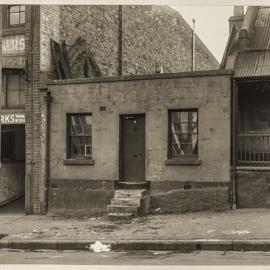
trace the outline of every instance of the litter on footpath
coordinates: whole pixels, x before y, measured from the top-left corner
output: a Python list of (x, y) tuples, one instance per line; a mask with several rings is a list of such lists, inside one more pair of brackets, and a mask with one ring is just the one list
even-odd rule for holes
[(250, 232), (246, 230), (232, 230), (228, 231), (223, 231), (224, 234), (230, 234), (235, 235), (236, 234), (240, 235), (249, 234)]
[(98, 241), (96, 241), (93, 245), (92, 243), (89, 247), (89, 250), (95, 252), (95, 253), (106, 252), (111, 251), (111, 247), (110, 245), (102, 244), (102, 242)]

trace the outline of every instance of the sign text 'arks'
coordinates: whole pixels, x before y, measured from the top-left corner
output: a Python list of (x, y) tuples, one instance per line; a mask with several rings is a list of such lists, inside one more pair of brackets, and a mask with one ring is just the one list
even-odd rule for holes
[(2, 114), (1, 117), (1, 124), (24, 124), (25, 122), (25, 115), (23, 114)]

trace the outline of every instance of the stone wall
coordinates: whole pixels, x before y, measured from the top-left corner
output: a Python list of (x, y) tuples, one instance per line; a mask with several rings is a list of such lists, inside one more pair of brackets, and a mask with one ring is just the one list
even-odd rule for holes
[(51, 179), (49, 189), (49, 208), (50, 212), (56, 212), (60, 211), (63, 212), (72, 210), (76, 211), (76, 214), (80, 213), (91, 214), (97, 214), (104, 213), (106, 207), (110, 202), (113, 197), (114, 193), (114, 181), (106, 181), (84, 180), (72, 179), (74, 180), (66, 179)]

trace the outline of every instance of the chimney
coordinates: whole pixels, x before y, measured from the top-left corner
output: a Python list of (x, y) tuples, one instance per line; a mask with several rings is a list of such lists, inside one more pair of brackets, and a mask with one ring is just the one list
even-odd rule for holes
[(237, 30), (240, 28), (241, 28), (244, 17), (244, 7), (242, 6), (234, 6), (233, 9), (233, 16), (230, 17), (228, 21), (229, 21), (229, 32), (231, 32), (233, 25), (235, 26)]

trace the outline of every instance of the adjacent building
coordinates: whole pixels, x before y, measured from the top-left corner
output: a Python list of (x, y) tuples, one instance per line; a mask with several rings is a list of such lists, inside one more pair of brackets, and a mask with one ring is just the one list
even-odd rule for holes
[(238, 207), (270, 207), (270, 132), (269, 104), (270, 98), (270, 71), (269, 67), (270, 57), (270, 32), (269, 28), (270, 22), (270, 6), (256, 6), (248, 7), (246, 13), (243, 12), (243, 7), (239, 6), (234, 9), (234, 15), (230, 19), (230, 34), (227, 45), (221, 65), (221, 69), (230, 69), (234, 70), (232, 91), (233, 107), (232, 113), (233, 117), (232, 141), (233, 145), (232, 152), (232, 170), (233, 174), (232, 185), (232, 189), (234, 196), (234, 204)]
[[(182, 115), (182, 108), (184, 117), (188, 116), (195, 130), (199, 117), (206, 118), (205, 111), (201, 115), (199, 107), (211, 104), (216, 108), (208, 92), (221, 86), (226, 97), (223, 106), (225, 111), (229, 112), (227, 92), (228, 75), (220, 75), (222, 78), (210, 82), (206, 79), (191, 80), (181, 79), (176, 85), (165, 77), (148, 81), (140, 78), (145, 75), (159, 73), (174, 73), (195, 70), (217, 69), (218, 65), (216, 60), (197, 36), (194, 40), (193, 32), (180, 14), (166, 6), (70, 6), (36, 5), (0, 5), (2, 17), (0, 31), (2, 53), (1, 62), (1, 151), (0, 206), (20, 197), (25, 196), (25, 212), (29, 214), (44, 214), (49, 207), (63, 209), (96, 209), (104, 211), (115, 187), (115, 183), (120, 180), (118, 156), (119, 135), (118, 131), (120, 115), (134, 114), (141, 126), (137, 128), (146, 134), (146, 142), (142, 143), (144, 154), (139, 153), (141, 158), (138, 166), (146, 165), (140, 176), (143, 180), (172, 180), (183, 185), (177, 180), (194, 181), (203, 171), (203, 181), (213, 181), (213, 175), (207, 172), (210, 160), (202, 160), (202, 166), (197, 166), (194, 176), (189, 166), (183, 168), (183, 174), (179, 179), (179, 166), (170, 166), (165, 164), (166, 154), (164, 137), (167, 129), (165, 110), (169, 109), (170, 121)], [(194, 131), (192, 142), (186, 144), (184, 152), (206, 155), (202, 142), (196, 145), (199, 131)], [(77, 82), (68, 86), (66, 90), (62, 89), (61, 83), (47, 87), (47, 79), (73, 79)], [(78, 84), (78, 79), (99, 78), (100, 82), (83, 84)], [(228, 183), (227, 165), (224, 165), (224, 174), (215, 181)], [(184, 100), (188, 95), (195, 103), (183, 106), (175, 100)], [(179, 142), (171, 141), (170, 155), (179, 150)], [(183, 94), (178, 93), (177, 85), (185, 85)], [(191, 94), (203, 95), (205, 104)], [(68, 132), (71, 126), (79, 129), (73, 135)], [(228, 119), (226, 114), (223, 128), (228, 129)], [(149, 135), (157, 137), (153, 146)], [(202, 136), (207, 142), (208, 134), (202, 132)], [(210, 128), (213, 135), (217, 130), (216, 126)], [(163, 127), (161, 133), (155, 132), (159, 126)], [(197, 87), (205, 89), (200, 94)], [(153, 100), (159, 97), (156, 106)], [(227, 150), (222, 149), (224, 155), (227, 155)], [(120, 79), (124, 76), (131, 76), (127, 79)], [(134, 138), (128, 138), (127, 145)], [(156, 190), (163, 189), (161, 184)], [(61, 88), (58, 93), (54, 88)], [(215, 164), (212, 174), (217, 169)]]

